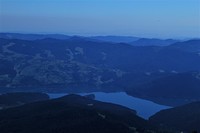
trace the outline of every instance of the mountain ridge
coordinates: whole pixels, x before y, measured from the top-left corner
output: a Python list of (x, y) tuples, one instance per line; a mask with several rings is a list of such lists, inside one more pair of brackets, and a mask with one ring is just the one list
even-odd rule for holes
[(127, 91), (131, 88), (133, 89), (138, 86), (152, 81), (158, 78), (165, 77), (174, 73), (182, 73), (190, 71), (200, 71), (200, 59), (198, 54), (193, 52), (169, 47), (171, 46), (162, 47), (154, 46), (142, 47), (132, 46), (128, 44), (120, 43), (113, 44), (113, 43), (100, 42), (90, 41), (84, 38), (74, 37), (70, 39), (64, 40), (48, 38), (44, 39), (31, 41), (15, 39), (0, 39), (0, 86), (2, 92), (17, 91), (32, 91), (53, 92), (87, 92), (102, 91), (106, 92)]

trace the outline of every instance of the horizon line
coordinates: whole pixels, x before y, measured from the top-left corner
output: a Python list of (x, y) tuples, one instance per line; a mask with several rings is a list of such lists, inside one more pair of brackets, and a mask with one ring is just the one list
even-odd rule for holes
[(0, 30), (0, 34), (25, 34), (40, 35), (59, 35), (70, 36), (74, 37), (72, 36), (85, 37), (131, 37), (140, 39), (144, 38), (151, 39), (158, 39), (165, 40), (169, 39), (180, 40), (197, 39), (200, 39), (200, 35), (199, 37), (185, 37), (181, 36), (177, 37), (152, 37), (148, 36), (150, 37), (145, 36), (129, 35), (124, 35), (108, 34), (103, 35), (101, 34), (95, 34), (97, 35), (93, 34), (95, 35), (91, 34), (86, 35), (78, 34), (74, 34), (59, 32), (61, 33), (55, 32), (1, 32)]

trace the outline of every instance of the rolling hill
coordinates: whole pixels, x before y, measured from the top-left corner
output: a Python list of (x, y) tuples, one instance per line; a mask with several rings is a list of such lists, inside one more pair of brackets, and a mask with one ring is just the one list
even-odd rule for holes
[(165, 39), (161, 39), (151, 38), (152, 39), (148, 38), (141, 38), (135, 41), (131, 42), (129, 42), (129, 43), (134, 46), (168, 46), (173, 44), (180, 41), (172, 39), (167, 39), (163, 40)]
[(149, 131), (146, 129), (152, 129), (149, 123), (145, 120), (139, 117), (135, 113), (135, 111), (115, 104), (105, 103), (89, 99), (85, 97), (80, 96), (71, 94), (71, 95), (66, 96), (56, 99), (26, 104), (18, 107), (6, 109), (4, 110), (0, 110), (0, 128), (1, 132), (29, 133), (59, 133), (63, 132), (78, 133), (88, 132), (97, 133), (103, 133), (101, 132), (108, 133), (112, 132), (119, 133), (125, 133), (144, 132)]
[(200, 74), (199, 72), (189, 72), (185, 73), (179, 73), (160, 78), (154, 80), (150, 82), (137, 87), (128, 91), (128, 94), (143, 98), (145, 98), (158, 103), (167, 105), (172, 106), (176, 106), (191, 102), (200, 100)]
[(200, 119), (200, 102), (194, 102), (189, 104), (177, 107), (171, 109), (163, 110), (157, 113), (153, 116), (150, 118), (150, 122), (157, 124), (164, 129), (169, 129), (182, 131), (189, 132), (199, 132), (200, 130), (200, 125), (199, 127)]
[(0, 108), (2, 109), (18, 106), (28, 103), (39, 101), (46, 100), (50, 99), (48, 98), (50, 97), (46, 94), (42, 93), (26, 92), (12, 92), (14, 93), (9, 93), (1, 94), (0, 97)]

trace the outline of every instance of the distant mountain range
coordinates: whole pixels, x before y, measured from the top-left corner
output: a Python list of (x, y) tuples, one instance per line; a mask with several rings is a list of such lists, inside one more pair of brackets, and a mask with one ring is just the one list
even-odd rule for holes
[(137, 37), (125, 36), (93, 36), (95, 37), (90, 37), (88, 38), (95, 39), (97, 41), (107, 42), (116, 43), (128, 43), (139, 40), (141, 38)]
[(131, 42), (129, 42), (129, 43), (134, 46), (168, 46), (174, 43), (179, 42), (178, 40), (170, 39), (163, 40), (161, 39), (153, 39), (145, 38), (141, 38), (135, 41)]
[(102, 42), (119, 43), (127, 43), (136, 46), (166, 46), (172, 44), (176, 42), (178, 42), (178, 40), (170, 39), (165, 39), (167, 40), (162, 39), (158, 39), (152, 38), (153, 39), (148, 38), (144, 38), (128, 36), (92, 36), (88, 37), (78, 36), (71, 36), (60, 34), (30, 34), (12, 33), (0, 33), (0, 38), (9, 39), (13, 39), (30, 40), (35, 40), (48, 38), (59, 39), (65, 40), (70, 38), (77, 37), (88, 40), (98, 42)]
[(200, 45), (199, 41), (200, 39), (198, 40), (199, 39), (194, 40), (196, 39), (192, 40), (191, 40), (183, 42), (179, 42), (175, 43), (172, 45), (171, 44), (169, 48), (174, 49), (175, 49), (188, 52), (196, 53), (200, 55)]
[(59, 34), (30, 34), (14, 33), (0, 33), (0, 38), (9, 39), (14, 39), (29, 40), (35, 40), (48, 38), (61, 39), (68, 39), (72, 37), (70, 36)]
[[(13, 35), (8, 38), (8, 34), (1, 34), (0, 36), (6, 35), (7, 36), (0, 39), (0, 92), (25, 91), (56, 92), (85, 92), (102, 91), (106, 92), (121, 91), (125, 91), (134, 96), (141, 97), (141, 93), (146, 89), (137, 89), (146, 87), (140, 87), (147, 84), (154, 87), (153, 81), (163, 83), (156, 85), (159, 87), (146, 91), (150, 94), (144, 93), (144, 98), (153, 100), (151, 95), (158, 97), (167, 98), (162, 101), (157, 99), (156, 101), (163, 104), (172, 105), (178, 105), (170, 103), (170, 98), (173, 98), (173, 89), (170, 88), (169, 94), (167, 93), (165, 97), (157, 90), (163, 89), (162, 84), (173, 83), (179, 83), (183, 82), (190, 84), (190, 82), (197, 82), (195, 78), (187, 78), (195, 81), (185, 80), (179, 77), (172, 82), (162, 79), (179, 74), (194, 71), (197, 73), (200, 71), (200, 57), (198, 49), (200, 42), (200, 40), (190, 40), (188, 41), (175, 43), (171, 45), (162, 47), (156, 46), (139, 47), (124, 43), (118, 43), (99, 41), (92, 39), (77, 36), (60, 39), (50, 38), (38, 35), (39, 36), (29, 35), (17, 34), (21, 39), (14, 39)], [(195, 92), (200, 88), (191, 86), (184, 86), (184, 91), (179, 88), (174, 90), (174, 94), (182, 94), (181, 91), (185, 92), (189, 92), (190, 88), (194, 87), (192, 93), (184, 93), (182, 99), (190, 101), (195, 100), (190, 97), (194, 92), (197, 99), (200, 95), (200, 94)], [(182, 103), (188, 103), (186, 101)]]

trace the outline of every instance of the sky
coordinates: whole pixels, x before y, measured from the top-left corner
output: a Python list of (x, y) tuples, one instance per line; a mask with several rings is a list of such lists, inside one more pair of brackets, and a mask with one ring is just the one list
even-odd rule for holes
[(156, 38), (193, 38), (200, 37), (200, 0), (0, 0), (0, 32), (30, 33), (57, 33), (71, 35), (93, 36), (98, 35), (111, 35), (132, 36)]

